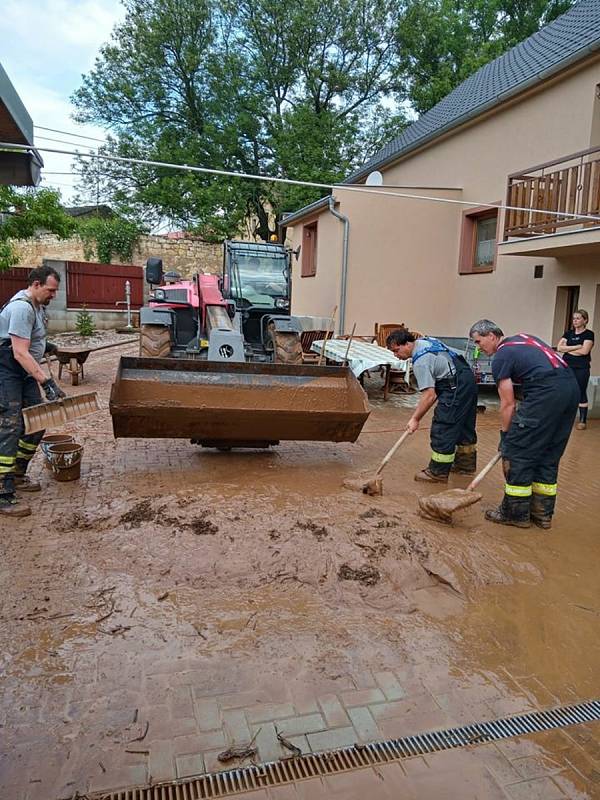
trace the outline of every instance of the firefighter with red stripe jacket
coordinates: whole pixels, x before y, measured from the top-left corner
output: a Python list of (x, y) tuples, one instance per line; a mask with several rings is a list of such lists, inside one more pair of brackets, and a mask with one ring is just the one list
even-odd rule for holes
[[(470, 335), (480, 349), (488, 355), (493, 355), (492, 370), (500, 398), (501, 434), (500, 446), (506, 483), (503, 500), (498, 508), (485, 512), (485, 518), (493, 522), (528, 529), (532, 522), (540, 528), (550, 529), (555, 507), (559, 463), (568, 442), (578, 407), (579, 393), (577, 382), (563, 358), (537, 337), (523, 333), (505, 338), (503, 331), (492, 321), (483, 319), (471, 326)], [(516, 407), (514, 384), (520, 384), (523, 398)]]

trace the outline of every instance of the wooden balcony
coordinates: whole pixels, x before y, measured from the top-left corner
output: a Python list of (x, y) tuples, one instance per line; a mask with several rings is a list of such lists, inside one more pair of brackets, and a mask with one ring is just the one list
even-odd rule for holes
[(560, 214), (600, 215), (600, 146), (573, 154), (508, 176), (507, 205), (521, 208), (521, 210), (506, 210), (503, 240), (553, 234), (562, 231), (581, 231), (600, 226), (600, 220), (583, 220), (564, 216)]

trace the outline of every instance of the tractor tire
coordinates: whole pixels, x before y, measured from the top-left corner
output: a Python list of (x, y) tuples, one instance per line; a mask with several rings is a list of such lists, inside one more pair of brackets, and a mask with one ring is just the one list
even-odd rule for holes
[(270, 331), (274, 346), (274, 362), (285, 364), (302, 364), (302, 347), (299, 334), (297, 333)]
[(142, 325), (140, 329), (140, 357), (151, 358), (159, 358), (169, 356), (171, 349), (171, 336), (170, 329), (166, 327), (157, 325)]

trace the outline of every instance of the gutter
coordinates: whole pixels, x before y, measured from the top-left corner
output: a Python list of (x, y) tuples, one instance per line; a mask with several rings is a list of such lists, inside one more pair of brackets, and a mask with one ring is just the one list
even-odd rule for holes
[(444, 134), (472, 120), (502, 103), (536, 85), (587, 56), (596, 52), (600, 49), (600, 43), (596, 42), (589, 45), (564, 59), (560, 62), (537, 73), (523, 82), (496, 95), (485, 103), (454, 119), (443, 126), (416, 140), (406, 147), (383, 160), (370, 162), (358, 172), (343, 181), (344, 184), (356, 183), (375, 169), (392, 164), (419, 148), (440, 137)]
[(345, 327), (346, 298), (347, 286), (348, 258), (350, 223), (349, 218), (336, 210), (334, 206), (336, 199), (332, 196), (328, 196), (328, 209), (332, 215), (342, 222), (344, 227), (343, 234), (342, 266), (341, 273), (340, 296), (339, 307), (340, 311), (339, 315), (338, 332), (343, 335)]

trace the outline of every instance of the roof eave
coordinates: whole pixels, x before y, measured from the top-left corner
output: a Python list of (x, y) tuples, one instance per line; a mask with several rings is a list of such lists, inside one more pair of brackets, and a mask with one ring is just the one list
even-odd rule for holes
[(326, 195), (326, 196), (294, 212), (284, 213), (279, 223), (278, 223), (280, 227), (287, 227), (303, 219), (316, 213), (320, 213), (325, 210), (330, 204), (331, 195)]
[(374, 162), (345, 179), (342, 183), (349, 184), (357, 183), (366, 177), (374, 170), (387, 167), (408, 155), (412, 152), (429, 144), (452, 130), (461, 126), (473, 120), (492, 109), (567, 68), (590, 55), (600, 51), (600, 39), (595, 44), (590, 45), (549, 68), (538, 73), (527, 80), (508, 90), (497, 95), (491, 100), (481, 105), (421, 138), (415, 141), (403, 149), (380, 161)]

